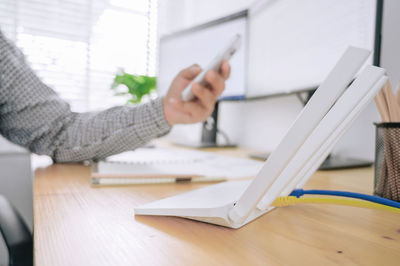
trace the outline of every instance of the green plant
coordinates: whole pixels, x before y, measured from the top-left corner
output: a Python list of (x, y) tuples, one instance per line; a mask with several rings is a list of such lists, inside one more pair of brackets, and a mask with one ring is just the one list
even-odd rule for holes
[[(156, 77), (153, 77), (141, 75), (134, 75), (127, 73), (122, 69), (119, 73), (117, 73), (112, 84), (111, 89), (115, 91), (115, 95), (131, 95), (131, 98), (126, 102), (129, 104), (133, 104), (140, 103), (144, 95), (150, 95), (151, 93), (156, 91)], [(123, 84), (125, 86), (119, 86)]]

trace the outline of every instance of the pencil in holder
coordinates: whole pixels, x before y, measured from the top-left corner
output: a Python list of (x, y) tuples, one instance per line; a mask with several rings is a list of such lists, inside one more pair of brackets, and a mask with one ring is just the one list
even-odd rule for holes
[(375, 169), (374, 192), (375, 195), (400, 202), (400, 123), (376, 123), (376, 138), (375, 161)]

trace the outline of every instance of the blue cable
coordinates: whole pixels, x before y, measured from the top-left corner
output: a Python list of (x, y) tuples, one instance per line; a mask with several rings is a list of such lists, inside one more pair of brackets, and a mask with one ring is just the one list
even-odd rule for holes
[(312, 190), (294, 189), (289, 196), (295, 196), (298, 198), (306, 194), (321, 195), (325, 195), (338, 196), (354, 198), (360, 199), (385, 205), (397, 208), (400, 208), (400, 202), (398, 202), (384, 198), (376, 196), (368, 195), (359, 193), (342, 191), (328, 190)]

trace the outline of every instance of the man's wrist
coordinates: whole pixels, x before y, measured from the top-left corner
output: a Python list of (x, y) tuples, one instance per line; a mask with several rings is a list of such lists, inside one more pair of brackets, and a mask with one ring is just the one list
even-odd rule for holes
[(163, 96), (161, 101), (162, 103), (162, 107), (164, 118), (167, 124), (171, 127), (175, 124), (171, 121), (170, 114), (168, 108), (168, 98), (165, 96)]

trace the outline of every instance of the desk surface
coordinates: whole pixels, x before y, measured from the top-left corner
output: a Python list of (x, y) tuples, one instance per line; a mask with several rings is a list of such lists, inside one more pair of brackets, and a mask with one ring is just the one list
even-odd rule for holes
[[(172, 217), (134, 216), (133, 208), (138, 205), (203, 186), (199, 184), (181, 184), (94, 188), (90, 188), (89, 167), (78, 165), (59, 165), (36, 170), (34, 184), (34, 237), (36, 265), (235, 265), (330, 265), (334, 264), (375, 265), (398, 265), (400, 258), (400, 215), (382, 211), (342, 206), (324, 205), (302, 205), (277, 209), (263, 216), (238, 230)], [(373, 172), (371, 167), (362, 169), (316, 172), (305, 188), (342, 189), (371, 194), (373, 182)]]

